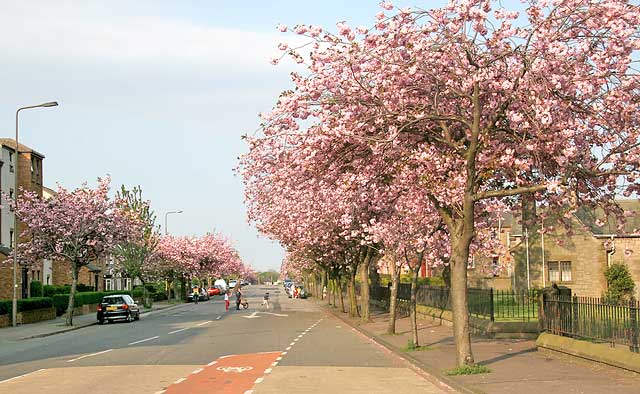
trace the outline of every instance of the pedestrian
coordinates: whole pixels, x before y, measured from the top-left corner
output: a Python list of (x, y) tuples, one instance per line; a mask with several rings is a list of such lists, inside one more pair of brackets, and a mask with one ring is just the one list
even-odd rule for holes
[(327, 295), (327, 289), (326, 284), (323, 288), (323, 299), (325, 299)]
[(240, 305), (242, 301), (242, 293), (240, 289), (238, 287), (236, 290), (236, 310), (240, 310)]
[(196, 286), (194, 289), (193, 287), (193, 294), (192, 296), (195, 304), (198, 304), (199, 296), (199, 290)]
[(294, 300), (296, 298), (298, 298), (299, 294), (299, 287), (295, 286), (294, 289), (293, 296)]
[(266, 306), (267, 311), (269, 308), (269, 292), (266, 292), (263, 298), (262, 306)]
[(230, 310), (229, 309), (230, 302), (229, 295), (230, 297), (230, 292), (227, 290), (225, 293), (224, 298), (226, 311)]

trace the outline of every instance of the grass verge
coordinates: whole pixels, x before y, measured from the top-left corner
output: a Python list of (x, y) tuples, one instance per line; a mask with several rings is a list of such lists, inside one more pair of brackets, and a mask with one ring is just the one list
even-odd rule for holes
[(480, 364), (476, 364), (474, 365), (467, 365), (449, 370), (445, 371), (446, 374), (450, 376), (463, 375), (473, 375), (477, 374), (490, 373), (491, 371), (487, 366)]

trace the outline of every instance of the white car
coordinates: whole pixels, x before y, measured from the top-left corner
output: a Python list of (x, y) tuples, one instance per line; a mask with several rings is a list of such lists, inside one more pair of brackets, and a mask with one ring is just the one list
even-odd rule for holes
[(235, 288), (237, 284), (237, 280), (230, 280), (229, 283), (229, 289)]

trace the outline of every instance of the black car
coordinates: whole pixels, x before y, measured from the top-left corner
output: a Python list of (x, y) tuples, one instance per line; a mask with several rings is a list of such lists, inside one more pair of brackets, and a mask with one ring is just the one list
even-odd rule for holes
[(104, 321), (111, 322), (117, 320), (122, 320), (128, 322), (135, 320), (139, 320), (140, 316), (140, 308), (129, 295), (124, 294), (122, 295), (111, 295), (103, 297), (103, 298), (97, 309), (97, 319), (99, 323), (103, 325)]

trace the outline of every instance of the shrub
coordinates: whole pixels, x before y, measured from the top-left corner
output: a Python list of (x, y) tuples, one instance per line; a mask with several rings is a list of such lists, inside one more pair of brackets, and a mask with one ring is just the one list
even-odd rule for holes
[(608, 267), (604, 274), (607, 281), (607, 291), (604, 296), (605, 300), (612, 303), (618, 303), (626, 301), (632, 296), (635, 286), (635, 284), (627, 267), (625, 264), (613, 264), (609, 267)]
[(32, 297), (34, 298), (29, 298), (17, 300), (17, 304), (18, 312), (28, 311), (49, 308), (53, 307), (53, 302), (52, 298), (48, 297)]
[(81, 283), (78, 283), (76, 287), (77, 292), (95, 292), (95, 286), (86, 285)]
[(142, 298), (143, 296), (143, 290), (142, 286), (141, 286), (133, 289), (131, 293), (133, 298)]
[(12, 300), (0, 300), (0, 315), (10, 314), (11, 313), (12, 305)]
[(69, 298), (69, 294), (55, 294), (50, 298), (52, 298), (54, 307), (56, 308), (56, 315), (60, 316), (60, 315), (64, 314), (68, 306)]
[(48, 285), (44, 285), (43, 288), (43, 295), (46, 297), (52, 297), (57, 294), (69, 294), (70, 292), (71, 287), (70, 285), (58, 286)]
[[(106, 292), (90, 292), (76, 293), (74, 301), (74, 308), (86, 305), (100, 303), (104, 296), (115, 294), (124, 294), (131, 295), (131, 291), (110, 291)], [(57, 294), (52, 297), (54, 307), (55, 305), (57, 315), (61, 315), (65, 313), (67, 309), (69, 300), (69, 294)]]
[(41, 282), (39, 281), (31, 281), (30, 286), (30, 293), (31, 297), (43, 297), (43, 287)]

